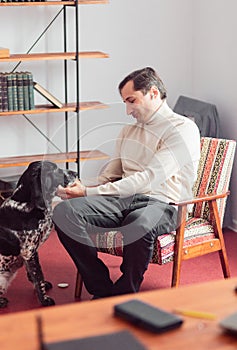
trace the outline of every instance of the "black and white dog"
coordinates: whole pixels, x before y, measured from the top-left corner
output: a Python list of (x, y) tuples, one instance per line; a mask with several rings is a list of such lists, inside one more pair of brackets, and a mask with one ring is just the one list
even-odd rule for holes
[(52, 218), (52, 201), (57, 189), (58, 185), (66, 186), (74, 182), (76, 175), (74, 171), (60, 169), (56, 164), (48, 161), (37, 161), (31, 163), (20, 178), (12, 195), (4, 201), (0, 207), (0, 308), (6, 307), (8, 302), (7, 298), (3, 296), (6, 292), (10, 283), (15, 276), (19, 268), (25, 265), (28, 279), (32, 282), (36, 290), (40, 303), (44, 306), (54, 305), (54, 300), (47, 295), (45, 292), (53, 286), (50, 282), (45, 281), (38, 257), (38, 248), (48, 237), (53, 227)]

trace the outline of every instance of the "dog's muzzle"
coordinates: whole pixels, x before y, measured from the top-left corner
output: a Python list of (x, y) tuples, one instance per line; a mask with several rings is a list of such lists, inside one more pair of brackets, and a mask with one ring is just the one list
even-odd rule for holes
[(70, 185), (75, 182), (75, 181), (77, 177), (77, 173), (75, 171), (69, 170), (63, 170), (64, 174), (64, 186), (66, 186)]

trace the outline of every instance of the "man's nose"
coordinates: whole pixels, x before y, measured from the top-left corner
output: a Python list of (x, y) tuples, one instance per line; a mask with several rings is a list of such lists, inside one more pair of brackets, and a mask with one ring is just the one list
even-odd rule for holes
[(127, 115), (131, 115), (132, 111), (132, 105), (129, 103), (127, 103), (126, 106), (126, 111)]

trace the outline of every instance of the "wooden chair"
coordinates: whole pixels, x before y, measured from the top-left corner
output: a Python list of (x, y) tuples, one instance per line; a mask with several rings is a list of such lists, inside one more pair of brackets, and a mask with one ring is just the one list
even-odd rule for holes
[[(209, 253), (219, 251), (220, 260), (224, 277), (226, 278), (230, 277), (230, 273), (222, 229), (223, 220), (227, 196), (229, 195), (229, 185), (234, 157), (236, 142), (232, 140), (221, 139), (206, 137), (201, 137), (201, 154), (198, 171), (197, 179), (193, 189), (194, 198), (192, 200), (172, 204), (178, 206), (178, 214), (180, 225), (176, 231), (159, 236), (155, 243), (151, 263), (161, 264), (160, 265), (173, 261), (172, 283), (172, 287), (179, 286), (181, 266), (182, 261)], [(93, 240), (98, 249), (98, 251), (114, 255), (122, 256), (123, 238), (122, 233), (117, 231), (101, 233), (93, 235)], [(80, 298), (83, 282), (79, 273), (77, 274), (75, 297)], [(192, 204), (192, 211), (188, 213), (187, 208)]]

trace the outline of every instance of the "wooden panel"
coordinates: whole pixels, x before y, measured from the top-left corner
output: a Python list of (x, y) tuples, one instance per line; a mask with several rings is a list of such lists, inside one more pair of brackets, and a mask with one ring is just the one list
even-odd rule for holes
[[(20, 156), (0, 158), (0, 168), (5, 168), (19, 166), (26, 166), (30, 163), (34, 161), (47, 160), (57, 163), (72, 162), (76, 162), (77, 160), (77, 152), (70, 152), (68, 153), (60, 153), (44, 154)], [(92, 160), (107, 159), (108, 155), (98, 150), (88, 150), (84, 151), (80, 151), (80, 160), (83, 161), (88, 160)]]
[(210, 253), (220, 250), (221, 248), (219, 239), (212, 239), (214, 240), (207, 241), (203, 243), (193, 246), (183, 248), (183, 252), (182, 259), (185, 260), (199, 256), (206, 254), (209, 252)]
[[(3, 116), (19, 115), (26, 114), (39, 114), (43, 113), (70, 112), (76, 112), (76, 103), (67, 103), (69, 104), (65, 104), (62, 108), (57, 108), (52, 105), (46, 105), (48, 104), (42, 105), (37, 105), (36, 104), (35, 109), (31, 110), (21, 111), (14, 111), (0, 112), (0, 117)], [(108, 108), (108, 106), (98, 101), (92, 101), (90, 102), (81, 102), (80, 105), (80, 111), (97, 109), (101, 109)]]
[[(63, 60), (76, 59), (76, 53), (74, 52), (65, 52), (67, 53), (61, 52), (51, 52), (49, 53), (41, 53), (19, 54), (10, 54), (10, 56), (5, 58), (0, 58), (0, 62), (30, 61), (39, 60)], [(108, 54), (98, 51), (85, 51), (83, 52), (79, 52), (79, 58), (108, 58), (109, 56)]]

